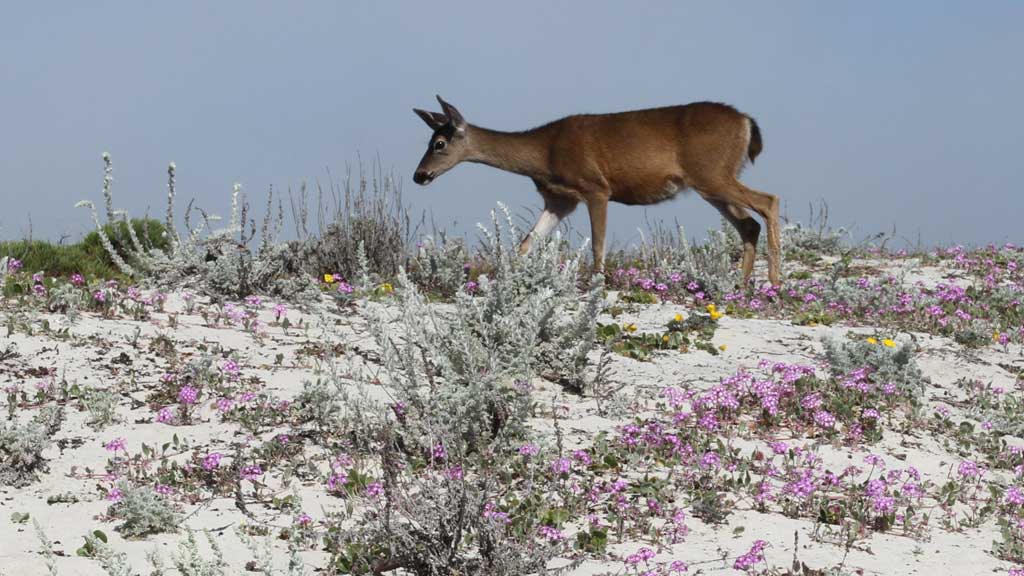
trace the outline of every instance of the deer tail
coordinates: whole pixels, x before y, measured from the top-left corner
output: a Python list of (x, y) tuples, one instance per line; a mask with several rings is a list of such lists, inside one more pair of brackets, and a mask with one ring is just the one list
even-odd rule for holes
[(748, 156), (752, 164), (754, 163), (755, 159), (763, 150), (763, 143), (760, 129), (754, 118), (748, 116), (747, 118), (750, 124), (750, 136), (747, 150)]

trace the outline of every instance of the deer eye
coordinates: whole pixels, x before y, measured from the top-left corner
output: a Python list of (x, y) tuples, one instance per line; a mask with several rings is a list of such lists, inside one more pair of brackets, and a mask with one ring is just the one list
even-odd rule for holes
[(438, 140), (434, 143), (433, 147), (434, 151), (439, 151), (443, 150), (446, 146), (446, 141), (442, 140)]

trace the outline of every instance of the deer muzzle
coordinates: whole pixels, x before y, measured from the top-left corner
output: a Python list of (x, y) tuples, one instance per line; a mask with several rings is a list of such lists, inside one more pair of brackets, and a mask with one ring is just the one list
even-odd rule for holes
[(416, 171), (413, 177), (413, 181), (417, 184), (422, 185), (426, 185), (433, 181), (435, 177), (435, 173), (431, 171)]

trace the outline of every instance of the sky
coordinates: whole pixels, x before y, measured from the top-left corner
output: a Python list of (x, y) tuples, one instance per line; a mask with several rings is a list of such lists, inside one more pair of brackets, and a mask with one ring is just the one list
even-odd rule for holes
[[(192, 199), (205, 210), (227, 216), (233, 182), (240, 182), (254, 204), (262, 207), (268, 189), (287, 192), (376, 159), (399, 180), (410, 209), (457, 233), (470, 234), (499, 200), (524, 216), (543, 205), (530, 180), (481, 165), (462, 164), (424, 189), (412, 183), (412, 175), (431, 133), (411, 108), (438, 109), (433, 95), (440, 94), (474, 124), (500, 130), (522, 130), (574, 113), (608, 112), (708, 100), (728, 102), (756, 118), (764, 135), (764, 152), (742, 178), (749, 186), (781, 196), (785, 216), (806, 223), (810, 204), (828, 204), (830, 225), (853, 228), (855, 239), (894, 230), (900, 242), (932, 244), (1023, 242), (1024, 183), (1024, 33), (1024, 1), (692, 2), (665, 1), (447, 2), (322, 1), (270, 2), (248, 0), (127, 2), (6, 2), (0, 10), (0, 238), (79, 238), (92, 227), (87, 211), (73, 207), (82, 198), (102, 204), (103, 151), (114, 158), (114, 203), (134, 216), (164, 214), (167, 163), (176, 162), (180, 207)], [(719, 223), (718, 213), (692, 192), (653, 208), (614, 206), (608, 218), (612, 246), (635, 244), (646, 221), (680, 222), (695, 239)], [(585, 209), (569, 218), (575, 231), (589, 232)]]

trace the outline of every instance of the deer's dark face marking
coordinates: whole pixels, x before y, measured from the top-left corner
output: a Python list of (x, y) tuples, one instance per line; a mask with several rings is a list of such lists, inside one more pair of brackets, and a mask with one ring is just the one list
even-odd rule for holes
[(413, 110), (430, 127), (434, 130), (425, 153), (415, 171), (413, 177), (414, 182), (421, 185), (427, 185), (439, 176), (464, 160), (468, 154), (468, 146), (465, 121), (456, 108), (443, 100), (438, 95), (438, 100), (445, 113), (430, 112), (418, 109)]

